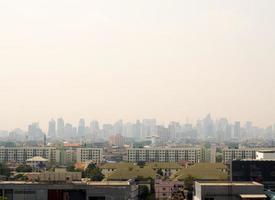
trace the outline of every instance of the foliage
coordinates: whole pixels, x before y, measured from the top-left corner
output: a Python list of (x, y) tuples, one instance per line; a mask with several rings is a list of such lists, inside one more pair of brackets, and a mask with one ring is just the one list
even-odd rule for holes
[(4, 163), (0, 163), (0, 175), (9, 177), (10, 175), (10, 170)]
[(76, 169), (74, 165), (71, 165), (69, 166), (65, 169), (69, 172), (81, 172), (81, 170), (80, 169)]
[(186, 189), (191, 190), (193, 189), (194, 180), (196, 179), (194, 176), (188, 175), (184, 178), (184, 184)]
[(158, 169), (157, 172), (158, 175), (163, 176), (164, 175), (162, 170), (160, 169)]
[(217, 155), (216, 157), (216, 161), (217, 163), (221, 163), (222, 161), (222, 155)]
[(32, 172), (32, 168), (28, 165), (21, 165), (17, 167), (16, 170), (18, 172)]
[(0, 195), (0, 200), (8, 200), (7, 197), (1, 197)]
[(135, 142), (133, 145), (134, 148), (144, 148), (142, 147), (147, 146), (151, 144), (151, 141), (148, 140), (148, 141)]
[(97, 164), (91, 163), (90, 163), (84, 172), (84, 176), (85, 178), (89, 178), (93, 181), (102, 181), (104, 179), (104, 175), (102, 174), (101, 169), (100, 169), (95, 165)]
[(149, 188), (145, 185), (139, 185), (138, 190), (138, 199), (142, 200), (146, 200), (149, 195)]
[(210, 149), (211, 145), (209, 142), (206, 142), (204, 146), (206, 149)]
[(22, 174), (17, 174), (14, 178), (16, 179), (14, 180), (23, 181), (27, 181), (27, 177)]
[(142, 168), (145, 166), (146, 162), (144, 161), (139, 161), (138, 160), (137, 165)]

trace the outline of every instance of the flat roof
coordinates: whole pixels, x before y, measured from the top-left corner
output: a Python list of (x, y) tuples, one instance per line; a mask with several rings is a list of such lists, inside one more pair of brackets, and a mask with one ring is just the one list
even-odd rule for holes
[(259, 199), (266, 198), (268, 197), (264, 194), (240, 194), (240, 197), (244, 199)]
[(205, 186), (262, 186), (262, 184), (255, 182), (201, 182), (197, 181), (200, 185)]
[[(100, 186), (124, 186), (131, 185), (131, 181), (133, 180), (130, 180), (126, 181), (90, 181), (86, 182), (82, 181), (74, 181), (70, 183), (58, 183), (55, 185), (83, 185)], [(40, 182), (22, 181), (0, 181), (0, 185), (48, 185), (52, 183), (50, 182)]]

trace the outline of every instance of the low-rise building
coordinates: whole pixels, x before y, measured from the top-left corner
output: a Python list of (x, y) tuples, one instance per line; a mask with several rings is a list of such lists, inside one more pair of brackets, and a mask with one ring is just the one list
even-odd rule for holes
[(26, 164), (32, 167), (33, 168), (46, 168), (47, 164), (48, 166), (49, 160), (44, 158), (40, 156), (36, 156), (32, 158), (26, 160)]
[(264, 200), (268, 197), (264, 194), (264, 187), (262, 184), (254, 182), (195, 182), (195, 194), (193, 199), (196, 200), (238, 200), (245, 199), (250, 200), (255, 199), (260, 200)]
[(60, 183), (68, 183), (74, 181), (81, 181), (82, 175), (82, 173), (80, 172), (67, 172), (66, 169), (57, 169), (53, 172), (48, 172), (50, 171), (39, 173), (26, 173), (25, 175), (27, 176), (28, 180), (34, 182), (36, 181), (41, 182)]
[(260, 150), (256, 152), (256, 159), (259, 160), (275, 160), (275, 150)]
[(175, 181), (163, 180), (158, 179), (156, 180), (155, 181), (155, 196), (156, 200), (162, 200), (171, 199), (173, 195), (174, 196), (182, 196), (182, 198), (176, 198), (179, 199), (184, 199), (184, 186), (183, 182), (179, 181)]
[(138, 200), (138, 188), (134, 181), (129, 180), (127, 181), (113, 181), (91, 182), (82, 182), (80, 181), (68, 183), (50, 183), (28, 182), (10, 181), (6, 181), (0, 182), (0, 196), (5, 197), (9, 200), (62, 200), (66, 199), (75, 200), (96, 200), (100, 199), (111, 200), (120, 200), (124, 199), (131, 200)]
[(173, 176), (183, 168), (182, 166), (177, 163), (167, 162), (152, 162), (154, 163), (149, 163), (147, 166), (151, 168), (156, 172), (161, 169), (163, 176), (168, 177)]

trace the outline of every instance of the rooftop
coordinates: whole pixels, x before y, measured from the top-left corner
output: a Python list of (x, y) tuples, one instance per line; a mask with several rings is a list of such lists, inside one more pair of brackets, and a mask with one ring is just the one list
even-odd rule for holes
[(120, 168), (115, 171), (108, 176), (107, 179), (108, 180), (117, 180), (134, 179), (139, 177), (146, 178), (155, 178), (156, 176), (156, 172), (151, 168), (145, 166), (144, 168), (141, 168), (137, 166), (133, 166), (135, 167), (124, 168)]
[(239, 196), (243, 199), (261, 199), (266, 198), (268, 197), (264, 194), (242, 194)]
[(178, 169), (182, 168), (182, 166), (177, 163), (171, 162), (151, 162), (153, 163), (148, 163), (147, 166), (154, 169)]
[(39, 156), (36, 156), (32, 158), (25, 160), (28, 162), (45, 162), (49, 161), (49, 160)]
[[(105, 186), (109, 185), (114, 186), (124, 186), (129, 185), (131, 184), (131, 180), (126, 180), (128, 181), (91, 181), (87, 182), (83, 181), (74, 181), (69, 183), (65, 183), (59, 184), (57, 185), (88, 185), (101, 186)], [(24, 181), (0, 181), (0, 185), (47, 185), (50, 183), (40, 182), (34, 182), (28, 181), (30, 182)]]
[(226, 172), (227, 168), (227, 166), (223, 164), (219, 163), (197, 163), (187, 168), (183, 168), (176, 174), (175, 179), (179, 180), (183, 180), (186, 177), (190, 175), (194, 177), (198, 180), (228, 180), (228, 173)]
[(262, 186), (262, 184), (255, 182), (202, 182), (198, 181), (196, 182), (203, 186)]
[(100, 168), (103, 169), (111, 169), (126, 168), (133, 167), (135, 166), (131, 163), (124, 162), (120, 162), (118, 163), (107, 163), (101, 166)]

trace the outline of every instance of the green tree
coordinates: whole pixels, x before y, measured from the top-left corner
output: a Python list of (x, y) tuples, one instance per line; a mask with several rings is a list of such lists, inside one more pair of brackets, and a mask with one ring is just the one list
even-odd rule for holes
[(8, 177), (10, 176), (10, 170), (4, 163), (0, 163), (0, 175)]
[(191, 199), (189, 200), (191, 200), (193, 195), (193, 187), (195, 179), (196, 178), (191, 175), (187, 175), (184, 179), (184, 184), (185, 188), (188, 192), (187, 196), (187, 200)]
[(145, 165), (146, 164), (145, 161), (138, 161), (137, 164), (139, 167), (143, 168)]
[(24, 165), (26, 164), (22, 165), (21, 165), (16, 168), (16, 171), (19, 172), (32, 172), (32, 167), (28, 165)]
[(142, 200), (146, 200), (149, 195), (149, 188), (145, 185), (139, 185), (138, 190), (138, 199)]
[(216, 156), (216, 161), (217, 163), (221, 163), (222, 161), (222, 154), (221, 156), (220, 154)]
[(163, 176), (163, 171), (160, 169), (158, 169), (157, 172), (158, 175)]
[(100, 169), (95, 165), (97, 164), (91, 163), (90, 163), (84, 172), (84, 177), (89, 178), (93, 181), (102, 181), (104, 179), (104, 175), (102, 174), (101, 169)]

